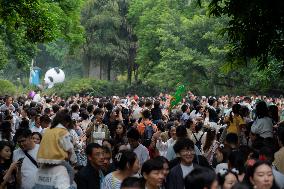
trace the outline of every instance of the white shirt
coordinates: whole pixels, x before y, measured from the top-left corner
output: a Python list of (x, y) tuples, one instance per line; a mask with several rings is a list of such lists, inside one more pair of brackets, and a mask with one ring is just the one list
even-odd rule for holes
[(193, 164), (189, 165), (191, 166), (186, 166), (182, 164), (180, 164), (181, 166), (182, 171), (183, 175), (183, 179), (184, 178), (195, 168), (193, 168)]
[(142, 166), (144, 162), (148, 160), (149, 158), (150, 160), (149, 152), (147, 148), (141, 144), (139, 144), (138, 147), (133, 150), (139, 160), (140, 165)]
[(42, 127), (39, 127), (39, 128), (35, 126), (31, 128), (32, 133), (33, 132), (36, 132), (41, 133), (42, 131)]
[[(34, 186), (36, 174), (38, 169), (24, 153), (22, 149), (18, 148), (18, 149), (14, 151), (13, 156), (13, 162), (17, 161), (21, 158), (24, 158), (21, 169), (21, 174), (22, 178), (21, 182), (23, 184), (21, 185), (21, 189), (30, 189)], [(33, 149), (28, 151), (28, 154), (36, 160), (37, 155), (39, 147), (39, 146), (37, 143)]]
[(35, 183), (38, 187), (43, 186), (48, 186), (60, 189), (66, 189), (70, 187), (70, 178), (67, 171), (65, 167), (61, 165), (56, 166), (43, 168), (40, 168), (36, 174), (36, 178)]
[(264, 138), (271, 137), (272, 139), (273, 135), (273, 126), (272, 119), (268, 117), (263, 117), (265, 118), (257, 118), (254, 122), (251, 128), (251, 132), (255, 134), (260, 134), (258, 135)]

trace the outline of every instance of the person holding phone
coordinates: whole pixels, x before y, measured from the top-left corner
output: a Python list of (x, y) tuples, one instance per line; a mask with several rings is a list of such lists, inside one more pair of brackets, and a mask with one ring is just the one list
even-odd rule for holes
[(21, 165), (23, 161), (23, 158), (11, 163), (12, 147), (9, 142), (4, 141), (0, 141), (0, 188), (12, 189), (16, 189), (17, 188), (17, 184), (20, 184), (21, 175), (20, 168), (21, 170)]

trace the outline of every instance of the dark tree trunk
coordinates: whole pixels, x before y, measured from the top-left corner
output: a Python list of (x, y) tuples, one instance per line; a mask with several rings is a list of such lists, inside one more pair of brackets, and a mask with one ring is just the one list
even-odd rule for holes
[(109, 82), (111, 79), (111, 62), (109, 59), (108, 63), (107, 72), (107, 78)]

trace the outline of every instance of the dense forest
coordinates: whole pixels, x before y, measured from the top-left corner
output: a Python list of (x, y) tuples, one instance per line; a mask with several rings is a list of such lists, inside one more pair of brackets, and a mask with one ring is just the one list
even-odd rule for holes
[(42, 76), (50, 67), (59, 67), (63, 69), (67, 76), (66, 80), (85, 78), (123, 82), (127, 85), (147, 85), (168, 91), (172, 91), (181, 83), (197, 94), (204, 95), (263, 93), (261, 94), (281, 94), (284, 88), (283, 66), (284, 54), (283, 30), (284, 8), (283, 2), (277, 0), (273, 5), (265, 0), (244, 1), (230, 0), (206, 0), (202, 1), (186, 0), (36, 0), (6, 1), (2, 0), (0, 4), (0, 58), (1, 78), (10, 80), (15, 84), (23, 84), (28, 82), (31, 60), (35, 59), (35, 66), (41, 68)]

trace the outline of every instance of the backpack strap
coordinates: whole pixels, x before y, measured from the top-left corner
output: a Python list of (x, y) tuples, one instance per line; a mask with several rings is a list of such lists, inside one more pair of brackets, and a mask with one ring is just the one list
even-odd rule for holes
[(33, 164), (38, 168), (39, 168), (39, 167), (35, 159), (29, 154), (28, 153), (27, 151), (23, 151), (24, 153)]

